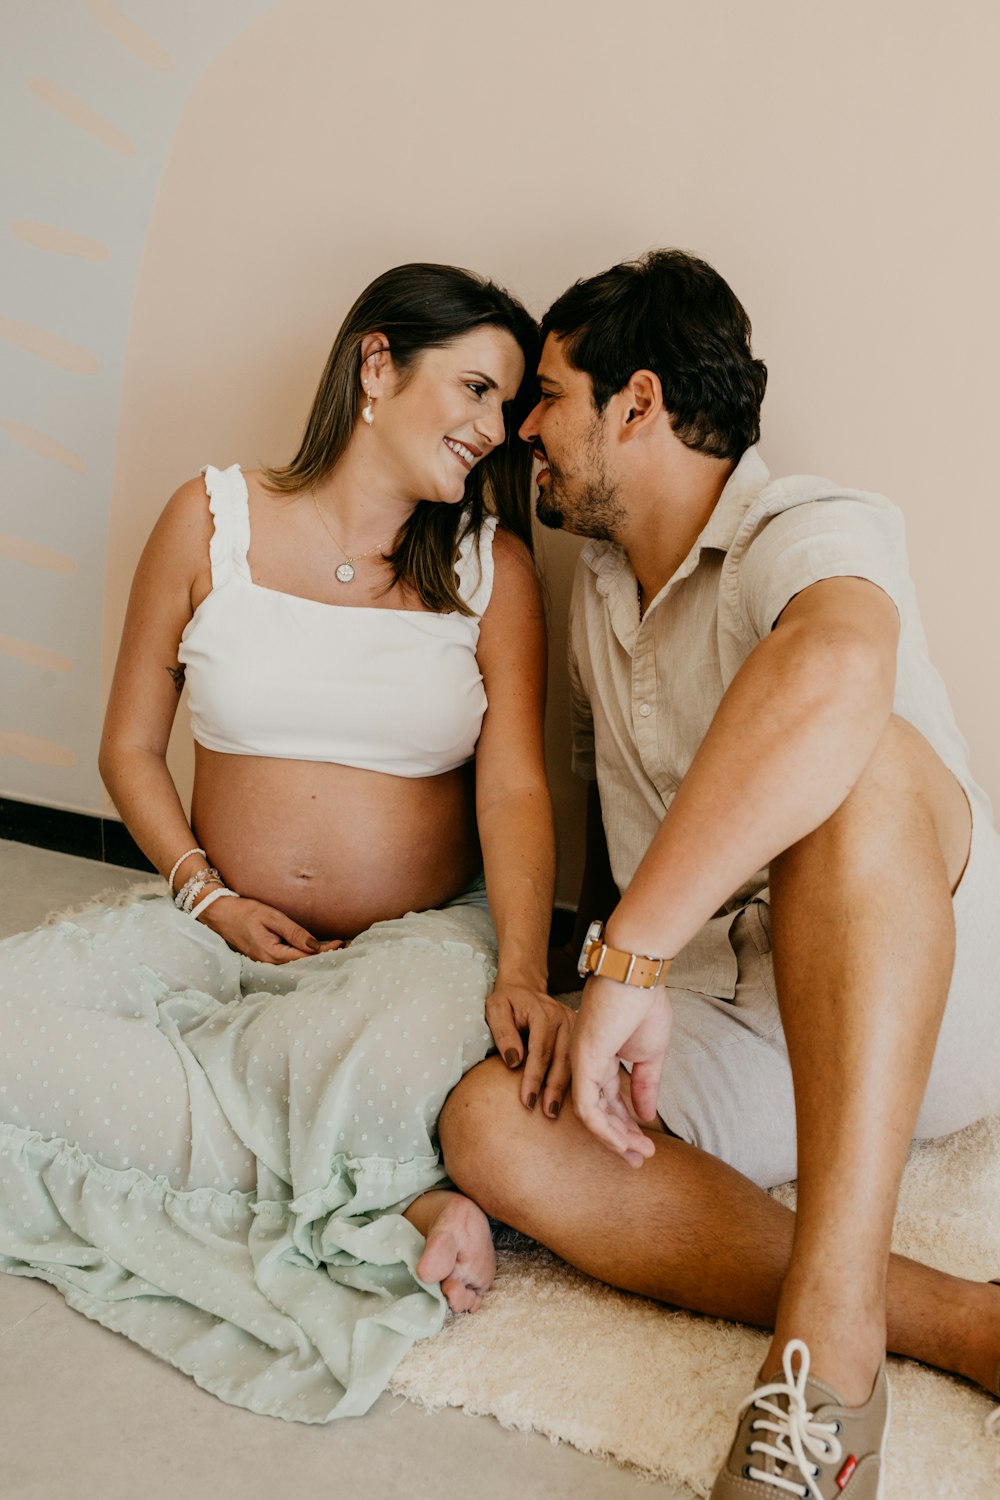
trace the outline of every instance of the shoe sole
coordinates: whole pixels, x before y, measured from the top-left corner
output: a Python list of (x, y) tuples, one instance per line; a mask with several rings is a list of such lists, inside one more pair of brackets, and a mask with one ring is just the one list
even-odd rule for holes
[(876, 1495), (876, 1500), (885, 1500), (886, 1462), (886, 1453), (891, 1422), (892, 1397), (891, 1384), (886, 1373), (886, 1419), (879, 1451), (880, 1468), (878, 1485)]

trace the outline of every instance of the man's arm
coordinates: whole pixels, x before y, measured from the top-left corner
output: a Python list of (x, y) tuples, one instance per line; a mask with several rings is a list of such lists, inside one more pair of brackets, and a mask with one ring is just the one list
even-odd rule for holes
[[(632, 881), (607, 924), (606, 940), (616, 947), (672, 958), (747, 877), (828, 819), (845, 799), (871, 756), (891, 716), (899, 624), (895, 605), (879, 587), (860, 578), (838, 577), (810, 585), (787, 604), (772, 632), (755, 647), (733, 680), (677, 794)], [(669, 1003), (664, 992), (632, 990), (607, 980), (588, 981), (573, 1048), (574, 1097), (579, 1115), (607, 1144), (637, 1164), (653, 1148), (619, 1105), (616, 1082), (618, 1056), (633, 1060), (632, 1100), (639, 1117), (652, 1120), (669, 1031)]]

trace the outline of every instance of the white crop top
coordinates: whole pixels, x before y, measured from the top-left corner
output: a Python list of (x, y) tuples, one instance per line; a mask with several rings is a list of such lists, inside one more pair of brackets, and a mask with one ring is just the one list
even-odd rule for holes
[(195, 611), (182, 635), (178, 658), (185, 668), (194, 737), (204, 747), (225, 753), (337, 763), (404, 777), (430, 776), (454, 769), (472, 757), (488, 701), (476, 657), (480, 619), (492, 593), (494, 517), (486, 519), (478, 538), (471, 534), (461, 544), (457, 566), (461, 598), (475, 612), (471, 616), (323, 603), (254, 584), (247, 560), (250, 538), (248, 490), (239, 465), (221, 471), (210, 466), (203, 470), (214, 527), (210, 548), (212, 589)]

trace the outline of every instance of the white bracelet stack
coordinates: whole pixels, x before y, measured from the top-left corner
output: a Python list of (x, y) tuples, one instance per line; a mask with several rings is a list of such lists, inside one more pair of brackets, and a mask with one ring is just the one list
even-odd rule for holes
[[(216, 900), (223, 896), (239, 897), (237, 893), (225, 886), (219, 871), (209, 865), (200, 868), (174, 893), (173, 880), (181, 864), (192, 854), (199, 854), (207, 859), (204, 849), (196, 848), (187, 851), (176, 861), (168, 878), (168, 884), (175, 906), (181, 911), (196, 918)], [(218, 886), (204, 895), (205, 888), (216, 882)]]
[(215, 881), (222, 883), (222, 878), (218, 871), (211, 867), (205, 866), (196, 872), (180, 889), (174, 897), (174, 904), (180, 910), (186, 913), (190, 913), (205, 887)]
[(206, 851), (198, 847), (187, 850), (180, 856), (174, 864), (168, 876), (168, 886), (171, 896), (174, 896), (174, 891), (173, 882), (178, 870), (183, 862), (193, 854), (199, 854), (207, 859)]
[(211, 891), (205, 896), (191, 909), (190, 914), (195, 919), (214, 902), (221, 897), (239, 897), (237, 893), (224, 886), (221, 886)]

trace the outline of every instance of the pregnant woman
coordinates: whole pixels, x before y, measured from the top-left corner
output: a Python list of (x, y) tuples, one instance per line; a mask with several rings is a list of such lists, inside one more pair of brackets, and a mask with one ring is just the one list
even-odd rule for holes
[[(476, 1310), (494, 1270), (488, 1220), (445, 1183), (436, 1120), (450, 1088), (495, 1045), (522, 1077), (523, 1104), (556, 1115), (567, 1083), (567, 1012), (543, 994), (553, 866), (550, 808), (543, 767), (544, 621), (530, 549), (529, 451), (515, 436), (536, 354), (535, 324), (500, 287), (453, 267), (410, 264), (381, 275), (352, 307), (331, 351), (298, 453), (288, 466), (253, 472), (211, 468), (176, 491), (158, 521), (136, 571), (105, 727), (100, 770), (124, 820), (171, 890), (76, 916), (0, 943), (0, 1267), (52, 1282), (77, 1310), (149, 1348), (228, 1402), (313, 1423), (367, 1410), (412, 1342), (439, 1329), (447, 1309)], [(186, 678), (197, 748), (190, 824), (165, 765), (167, 740)]]

